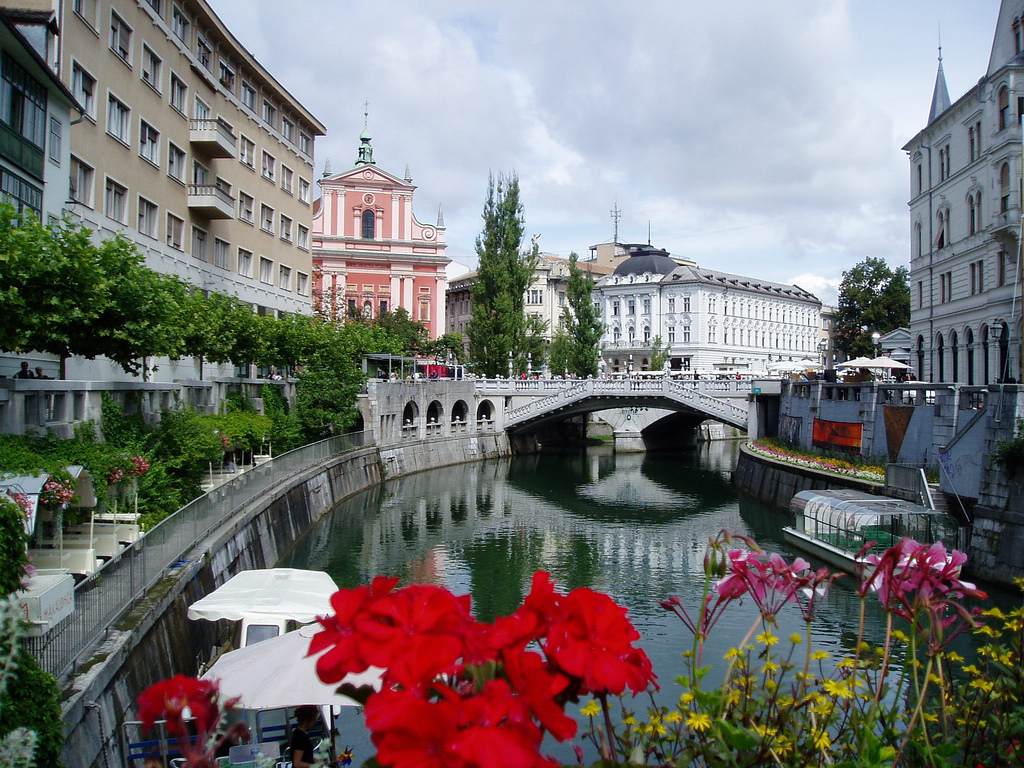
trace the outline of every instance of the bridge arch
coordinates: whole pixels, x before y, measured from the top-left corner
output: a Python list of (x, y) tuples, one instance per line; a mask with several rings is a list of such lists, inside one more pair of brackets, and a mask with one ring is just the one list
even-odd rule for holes
[(478, 422), (492, 422), (494, 417), (494, 407), (489, 399), (482, 399), (478, 404), (476, 417)]
[(444, 408), (439, 400), (433, 400), (428, 404), (427, 415), (427, 424), (433, 424), (440, 423)]
[(414, 426), (419, 415), (419, 407), (415, 400), (409, 400), (406, 404), (403, 411), (403, 426)]
[(453, 404), (451, 411), (451, 419), (452, 423), (463, 423), (467, 422), (468, 406), (464, 400), (460, 399)]

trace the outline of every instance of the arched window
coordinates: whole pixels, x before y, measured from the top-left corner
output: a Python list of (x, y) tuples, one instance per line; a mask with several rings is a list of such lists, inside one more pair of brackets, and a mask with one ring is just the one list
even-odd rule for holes
[(941, 382), (945, 380), (945, 372), (944, 357), (945, 347), (943, 335), (939, 332), (936, 339), (936, 355), (938, 370), (934, 381)]
[(998, 129), (1002, 130), (1008, 127), (1010, 121), (1009, 100), (1009, 90), (1005, 85), (1000, 88), (998, 95)]
[(955, 383), (959, 381), (959, 355), (958, 336), (955, 330), (950, 330), (951, 372), (952, 374), (951, 381)]
[(916, 349), (917, 367), (917, 378), (920, 380), (924, 380), (924, 367), (925, 353), (923, 336), (919, 335), (917, 339)]
[(978, 224), (977, 211), (975, 200), (975, 195), (973, 194), (968, 195), (969, 223), (969, 234), (976, 234)]
[(362, 214), (362, 232), (361, 237), (365, 239), (374, 239), (375, 235), (375, 212), (371, 209), (365, 209)]
[(1009, 210), (1010, 200), (1010, 170), (1009, 163), (1004, 163), (1000, 170), (1000, 210), (1003, 214)]
[(981, 378), (983, 384), (989, 384), (991, 380), (990, 367), (989, 340), (989, 329), (988, 325), (983, 325), (981, 329), (981, 338), (982, 358), (983, 374)]
[(967, 328), (964, 333), (966, 357), (967, 377), (967, 384), (972, 386), (975, 382), (974, 361), (975, 363), (974, 348), (974, 337), (972, 329)]

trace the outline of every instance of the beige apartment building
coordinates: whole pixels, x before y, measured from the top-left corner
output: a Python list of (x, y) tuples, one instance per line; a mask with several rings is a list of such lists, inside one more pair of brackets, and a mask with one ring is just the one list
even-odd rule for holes
[[(135, 242), (152, 269), (180, 276), (206, 291), (236, 295), (262, 314), (309, 313), (312, 278), (311, 237), (314, 141), (326, 128), (251, 55), (203, 0), (8, 0), (7, 5), (54, 11), (61, 28), (52, 63), (86, 114), (71, 127), (70, 188), (65, 211), (105, 238), (119, 232)], [(104, 373), (86, 361), (79, 361), (79, 376), (91, 378)]]

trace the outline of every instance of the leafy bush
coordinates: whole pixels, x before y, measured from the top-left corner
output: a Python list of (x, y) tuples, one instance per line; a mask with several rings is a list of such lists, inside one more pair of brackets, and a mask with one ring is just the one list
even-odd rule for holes
[(1018, 419), (1014, 437), (1008, 440), (998, 442), (995, 454), (996, 460), (1004, 469), (1010, 478), (1014, 478), (1024, 467), (1024, 419)]
[(24, 526), (24, 515), (18, 504), (6, 494), (0, 494), (0, 595), (6, 596), (20, 589), (28, 561), (26, 545), (27, 541)]

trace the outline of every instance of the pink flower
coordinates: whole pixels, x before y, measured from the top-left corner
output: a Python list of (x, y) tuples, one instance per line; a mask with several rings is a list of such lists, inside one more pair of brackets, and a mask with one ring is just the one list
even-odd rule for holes
[(107, 479), (108, 485), (112, 485), (117, 483), (121, 481), (124, 477), (124, 473), (122, 469), (118, 467), (114, 467), (108, 474)]

